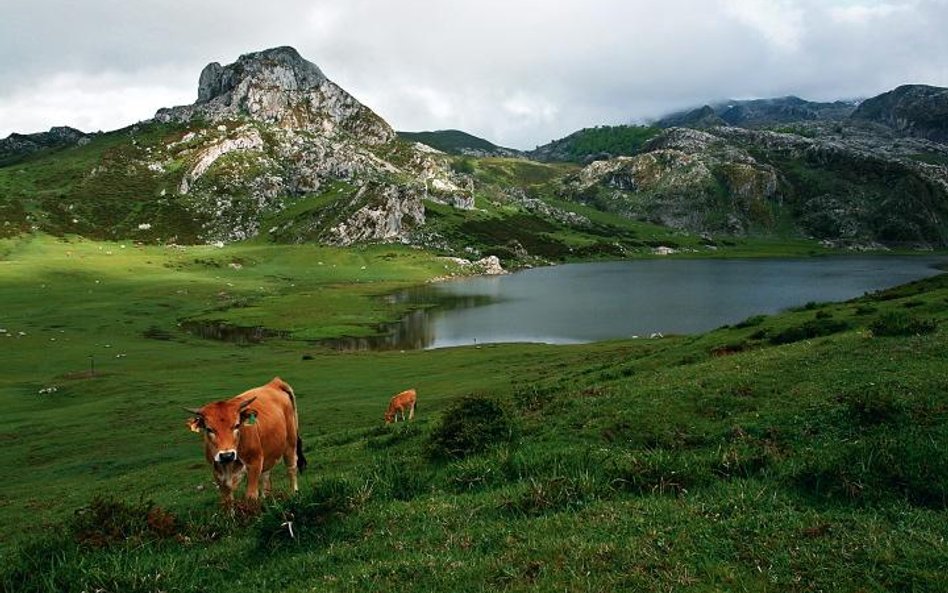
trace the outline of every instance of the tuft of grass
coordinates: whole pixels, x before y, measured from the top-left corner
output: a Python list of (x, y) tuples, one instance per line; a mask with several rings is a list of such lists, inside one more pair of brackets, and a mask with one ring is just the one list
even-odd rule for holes
[(468, 395), (455, 402), (444, 414), (439, 425), (431, 433), (428, 443), (429, 456), (436, 459), (460, 459), (486, 451), (496, 446), (512, 443), (515, 437), (515, 424), (506, 408), (493, 398), (481, 395)]
[(181, 524), (175, 515), (150, 501), (140, 501), (136, 503), (129, 503), (110, 497), (95, 497), (86, 505), (77, 510), (70, 528), (76, 541), (81, 545), (96, 548), (100, 548), (118, 544), (135, 544), (143, 541), (173, 538), (181, 534)]
[(907, 336), (928, 334), (934, 332), (938, 326), (936, 321), (932, 319), (924, 319), (904, 311), (887, 311), (881, 315), (869, 326), (875, 336)]
[(301, 544), (323, 544), (349, 536), (354, 533), (353, 526), (345, 520), (364, 506), (371, 496), (371, 489), (364, 485), (358, 485), (349, 480), (341, 478), (322, 478), (308, 489), (290, 497), (271, 501), (265, 506), (259, 519), (255, 525), (256, 540), (259, 548), (266, 550), (276, 547)]
[(814, 319), (809, 320), (799, 325), (785, 329), (776, 334), (770, 335), (768, 339), (771, 344), (777, 345), (788, 344), (808, 339), (830, 335), (844, 331), (850, 328), (850, 324), (842, 320), (836, 320), (831, 317), (817, 315)]

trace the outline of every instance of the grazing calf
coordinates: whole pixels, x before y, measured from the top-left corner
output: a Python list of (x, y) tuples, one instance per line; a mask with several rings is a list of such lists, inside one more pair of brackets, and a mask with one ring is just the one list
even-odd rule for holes
[(186, 410), (195, 415), (187, 423), (191, 430), (203, 434), (205, 457), (212, 465), (214, 477), (224, 502), (233, 501), (233, 493), (246, 474), (247, 478), (246, 499), (257, 499), (259, 491), (259, 482), (262, 478), (264, 496), (271, 492), (270, 471), (281, 458), (287, 467), (293, 491), (298, 491), (297, 473), (305, 469), (306, 463), (299, 434), (298, 415), (294, 390), (280, 378), (275, 378), (266, 385), (249, 390), (230, 399), (209, 403), (200, 408)]
[(414, 416), (416, 404), (416, 393), (415, 389), (410, 389), (393, 396), (384, 417), (386, 425), (396, 421), (397, 423), (399, 412), (403, 421), (406, 421), (406, 410), (408, 414), (407, 419), (411, 420)]

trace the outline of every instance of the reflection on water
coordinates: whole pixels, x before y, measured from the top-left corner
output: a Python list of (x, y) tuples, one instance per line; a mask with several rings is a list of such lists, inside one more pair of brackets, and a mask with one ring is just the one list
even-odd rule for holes
[(398, 322), (381, 324), (376, 329), (377, 335), (354, 337), (344, 337), (320, 340), (316, 343), (341, 351), (417, 350), (429, 348), (435, 341), (435, 324), (433, 320), (442, 312), (483, 306), (494, 301), (489, 295), (480, 294), (462, 295), (449, 294), (427, 284), (386, 296), (388, 302), (415, 308)]
[(428, 322), (428, 311), (420, 309), (411, 312), (396, 323), (381, 324), (377, 329), (379, 333), (377, 335), (357, 337), (344, 337), (320, 340), (316, 343), (341, 351), (368, 351), (426, 349), (434, 340), (434, 326)]
[(284, 338), (288, 336), (288, 332), (257, 326), (251, 327), (235, 326), (222, 321), (206, 320), (189, 320), (181, 323), (181, 328), (188, 333), (204, 339), (209, 339), (245, 345), (259, 343), (269, 338)]

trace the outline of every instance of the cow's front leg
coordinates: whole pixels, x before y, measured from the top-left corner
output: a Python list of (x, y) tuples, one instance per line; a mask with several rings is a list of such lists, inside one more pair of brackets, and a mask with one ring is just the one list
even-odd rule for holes
[(271, 494), (271, 475), (270, 471), (265, 471), (261, 473), (262, 489), (262, 496), (265, 498)]
[(263, 462), (262, 457), (259, 461), (247, 464), (247, 482), (246, 499), (255, 500), (259, 497), (259, 483), (262, 472)]

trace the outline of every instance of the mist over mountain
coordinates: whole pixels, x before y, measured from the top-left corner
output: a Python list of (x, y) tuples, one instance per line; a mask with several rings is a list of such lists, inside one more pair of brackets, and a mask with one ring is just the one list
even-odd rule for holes
[(673, 113), (658, 120), (655, 125), (665, 128), (677, 126), (694, 127), (710, 127), (718, 125), (727, 125), (750, 128), (805, 121), (824, 121), (844, 119), (852, 114), (859, 102), (855, 100), (847, 101), (821, 102), (810, 101), (794, 96), (776, 98), (749, 100), (730, 100), (707, 105), (696, 109)]

